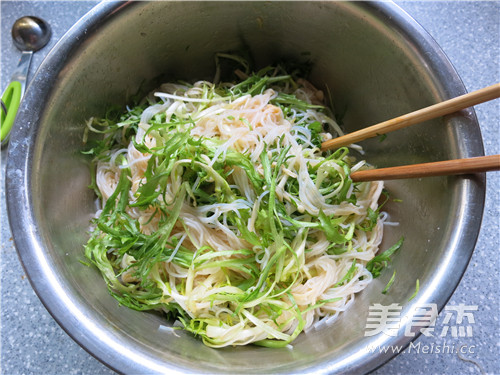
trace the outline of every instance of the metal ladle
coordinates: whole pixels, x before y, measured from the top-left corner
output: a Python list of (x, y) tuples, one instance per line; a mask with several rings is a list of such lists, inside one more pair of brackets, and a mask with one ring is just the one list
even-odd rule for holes
[(28, 74), (32, 56), (34, 52), (39, 50), (45, 46), (49, 41), (51, 37), (51, 30), (49, 25), (43, 20), (37, 17), (31, 16), (27, 16), (17, 19), (12, 28), (12, 36), (14, 44), (22, 53), (17, 67), (12, 76), (11, 81), (3, 93), (1, 98), (0, 137), (2, 146), (6, 143), (15, 119), (20, 102), (24, 94)]

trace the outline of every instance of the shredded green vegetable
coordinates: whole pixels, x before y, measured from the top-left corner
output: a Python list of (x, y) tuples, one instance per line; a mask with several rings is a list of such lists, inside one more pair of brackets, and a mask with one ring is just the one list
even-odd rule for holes
[(415, 291), (409, 299), (408, 302), (414, 299), (417, 295), (419, 291), (420, 286), (419, 283), (419, 278), (418, 280), (417, 278), (416, 283)]
[(382, 294), (386, 294), (389, 290), (393, 283), (395, 279), (396, 274), (396, 270), (395, 270), (389, 281), (386, 285), (382, 292)]
[[(118, 115), (113, 110), (105, 118), (89, 120), (85, 139), (94, 162), (92, 185), (103, 205), (93, 221), (90, 239), (85, 247), (85, 255), (101, 272), (113, 296), (123, 305), (138, 310), (159, 310), (213, 347), (254, 344), (270, 347), (287, 346), (304, 330), (333, 319), (353, 301), (353, 297), (381, 272), (402, 241), (376, 257), (382, 235), (382, 220), (378, 200), (383, 191), (382, 183), (354, 183), (349, 177), (352, 169), (368, 168), (363, 162), (356, 163), (345, 147), (323, 155), (318, 147), (331, 134), (342, 134), (328, 109), (322, 105), (323, 94), (306, 81), (278, 66), (268, 67), (251, 74), (248, 64), (239, 58), (220, 54), (217, 59), (228, 58), (242, 65), (241, 82), (215, 84), (203, 81), (192, 84), (174, 83), (164, 85), (137, 105)], [(90, 132), (101, 134), (102, 138), (94, 140)]]

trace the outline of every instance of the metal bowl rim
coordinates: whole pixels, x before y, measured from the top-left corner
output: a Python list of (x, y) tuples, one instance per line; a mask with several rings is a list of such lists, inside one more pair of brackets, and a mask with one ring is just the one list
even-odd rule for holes
[[(43, 246), (44, 242), (39, 233), (33, 211), (30, 190), (32, 174), (31, 165), (39, 125), (36, 114), (43, 111), (43, 98), (50, 98), (51, 88), (44, 83), (57, 76), (59, 70), (53, 66), (60, 68), (65, 60), (83, 41), (87, 32), (117, 14), (123, 8), (134, 6), (133, 2), (104, 2), (99, 4), (83, 17), (65, 34), (48, 55), (38, 70), (28, 89), (11, 136), (7, 159), (6, 184), (6, 195), (9, 220), (18, 254), (32, 286), (41, 301), (61, 327), (88, 352), (111, 368), (119, 372), (150, 370), (129, 359), (121, 357), (117, 350), (91, 336), (82, 335), (73, 324), (74, 319), (73, 312), (68, 309), (61, 298), (61, 285), (57, 284), (57, 280), (51, 280), (50, 288), (42, 286), (50, 275), (50, 260), (44, 258)], [(436, 73), (443, 87), (445, 96), (459, 95), (465, 93), (465, 88), (453, 66), (436, 42), (419, 24), (398, 6), (390, 2), (364, 4), (368, 8), (375, 9), (419, 48), (434, 59), (430, 63), (429, 69)], [(479, 188), (475, 189), (475, 195), (470, 198), (470, 207), (477, 207), (470, 230), (473, 235), (468, 241), (467, 256), (459, 259), (458, 268), (463, 271), (455, 273), (446, 281), (454, 285), (453, 290), (457, 287), (471, 258), (480, 228), (485, 197), (485, 174), (480, 174), (475, 178)], [(318, 373), (328, 373), (341, 370), (352, 372), (368, 372), (382, 365), (395, 355), (389, 353), (384, 356), (365, 356), (356, 363), (345, 364), (343, 368), (339, 368), (332, 364), (322, 363), (311, 369)], [(385, 341), (383, 345), (396, 345), (407, 346), (415, 338), (397, 337)], [(469, 150), (470, 156), (484, 155), (482, 143)], [(439, 308), (443, 307), (451, 296), (437, 293)], [(183, 369), (171, 364), (169, 371), (183, 373)], [(472, 118), (479, 135), (480, 131), (473, 109)], [(28, 110), (28, 103), (35, 105)], [(20, 126), (20, 124), (31, 124), (31, 126)], [(56, 294), (53, 288), (59, 288)]]

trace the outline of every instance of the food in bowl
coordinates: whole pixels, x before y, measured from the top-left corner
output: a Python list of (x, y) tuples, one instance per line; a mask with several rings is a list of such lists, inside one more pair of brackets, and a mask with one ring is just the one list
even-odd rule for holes
[(330, 323), (354, 301), (354, 295), (366, 287), (394, 251), (401, 245), (401, 241), (381, 256), (376, 256), (382, 239), (385, 216), (378, 202), (384, 194), (382, 181), (355, 183), (348, 177), (352, 171), (369, 168), (365, 161), (356, 162), (345, 147), (325, 154), (319, 149), (323, 140), (343, 133), (324, 103), (324, 94), (300, 76), (302, 71), (277, 64), (252, 73), (246, 61), (232, 55), (218, 54), (216, 59), (228, 59), (241, 65), (237, 71), (238, 83), (219, 82), (220, 69), (213, 82), (167, 83), (121, 114), (111, 114), (106, 118), (90, 118), (87, 131), (104, 134), (103, 139), (93, 140), (87, 153), (94, 157), (93, 185), (101, 204), (94, 220), (90, 238), (85, 248), (86, 257), (99, 268), (113, 296), (123, 305), (139, 310), (162, 310), (181, 327), (200, 337), (206, 345), (213, 347), (253, 344), (271, 347), (287, 346), (304, 330)]
[[(186, 331), (157, 329), (168, 324), (160, 312), (144, 313), (121, 306), (109, 294), (99, 270), (81, 266), (82, 247), (88, 238), (89, 217), (95, 214), (95, 196), (89, 185), (88, 159), (81, 156), (83, 124), (91, 116), (105, 117), (106, 106), (131, 103), (129, 95), (161, 75), (162, 81), (142, 87), (149, 92), (161, 82), (171, 82), (180, 77), (213, 80), (213, 53), (248, 47), (259, 67), (281, 59), (310, 59), (314, 62), (309, 78), (318, 87), (330, 86), (336, 114), (345, 113), (341, 123), (349, 131), (465, 93), (462, 82), (434, 40), (402, 10), (392, 3), (348, 2), (226, 2), (223, 7), (213, 2), (103, 2), (65, 35), (42, 65), (28, 89), (16, 121), (22, 124), (11, 136), (6, 177), (10, 221), (19, 254), (37, 294), (54, 318), (83, 348), (119, 373), (305, 373), (326, 374), (352, 372), (368, 373), (393, 357), (394, 353), (370, 353), (365, 348), (373, 346), (407, 346), (415, 337), (406, 336), (402, 326), (396, 336), (364, 334), (371, 305), (402, 304), (401, 319), (410, 318), (412, 309), (424, 303), (436, 303), (440, 310), (452, 294), (469, 261), (479, 229), (484, 201), (484, 177), (388, 181), (385, 186), (400, 203), (394, 204), (391, 198), (383, 208), (399, 225), (395, 228), (384, 226), (382, 249), (389, 247), (405, 234), (404, 250), (395, 256), (391, 267), (398, 272), (389, 293), (380, 294), (394, 272), (384, 272), (357, 295), (354, 303), (329, 326), (323, 325), (297, 337), (291, 350), (250, 345), (214, 350)], [(379, 167), (476, 156), (481, 154), (481, 134), (472, 111), (465, 116), (455, 116), (393, 133), (382, 142), (375, 139), (363, 141), (364, 158)], [(420, 292), (409, 302), (417, 278), (420, 282)]]

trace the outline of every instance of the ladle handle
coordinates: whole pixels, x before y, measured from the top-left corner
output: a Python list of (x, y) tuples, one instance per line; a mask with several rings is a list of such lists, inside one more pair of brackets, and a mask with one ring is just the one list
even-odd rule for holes
[(3, 145), (8, 141), (8, 137), (12, 128), (20, 103), (25, 91), (27, 78), (33, 52), (31, 51), (23, 51), (17, 67), (12, 76), (11, 81), (5, 90), (1, 97), (0, 124), (0, 136), (1, 144)]

